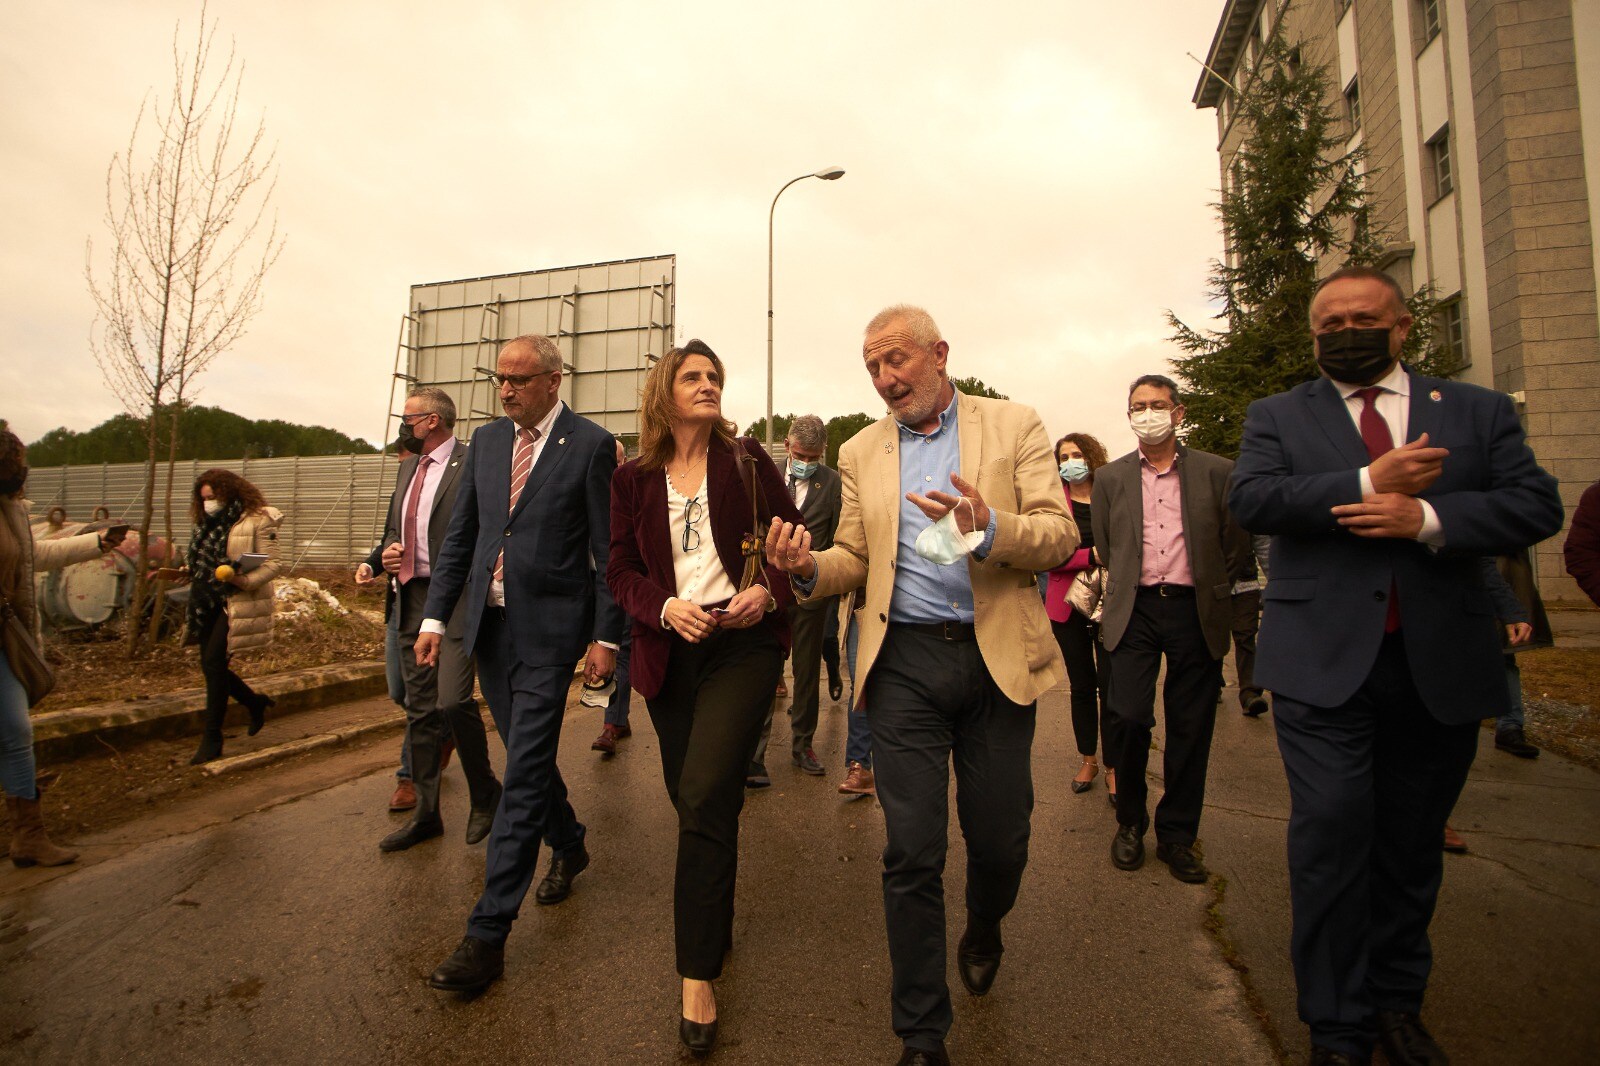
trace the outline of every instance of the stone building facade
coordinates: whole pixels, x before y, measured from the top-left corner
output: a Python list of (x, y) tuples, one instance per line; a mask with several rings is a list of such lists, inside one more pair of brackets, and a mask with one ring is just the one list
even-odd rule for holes
[[(1262, 43), (1279, 26), (1303, 58), (1328, 70), (1333, 105), (1343, 112), (1350, 145), (1365, 147), (1370, 221), (1385, 242), (1383, 265), (1409, 292), (1426, 284), (1441, 303), (1436, 336), (1465, 362), (1459, 378), (1512, 394), (1541, 463), (1560, 478), (1569, 515), (1583, 489), (1600, 477), (1600, 310), (1597, 305), (1600, 247), (1595, 238), (1600, 197), (1600, 0), (1226, 0), (1192, 101), (1217, 112), (1222, 181), (1248, 131), (1235, 118), (1236, 92), (1247, 90)], [(1586, 602), (1561, 565), (1562, 534), (1536, 548), (1538, 575), (1546, 600)]]

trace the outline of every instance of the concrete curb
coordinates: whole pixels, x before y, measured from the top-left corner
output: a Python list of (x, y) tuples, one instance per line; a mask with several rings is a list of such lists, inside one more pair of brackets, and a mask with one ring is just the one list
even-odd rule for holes
[(370, 721), (336, 731), (311, 735), (280, 745), (232, 757), (215, 760), (201, 767), (207, 776), (215, 776), (233, 771), (258, 767), (311, 750), (336, 744), (341, 744), (368, 734), (404, 727), (407, 720), (403, 713), (376, 721)]
[[(67, 758), (102, 749), (101, 740), (113, 744), (195, 735), (201, 731), (205, 696), (203, 688), (192, 688), (145, 699), (121, 701), (41, 714), (32, 718), (36, 751), (52, 758)], [(385, 664), (380, 660), (367, 660), (283, 672), (250, 679), (253, 688), (277, 700), (272, 712), (275, 717), (343, 702), (378, 696), (386, 691)], [(233, 703), (228, 709), (228, 723), (245, 725), (249, 716), (244, 708)]]

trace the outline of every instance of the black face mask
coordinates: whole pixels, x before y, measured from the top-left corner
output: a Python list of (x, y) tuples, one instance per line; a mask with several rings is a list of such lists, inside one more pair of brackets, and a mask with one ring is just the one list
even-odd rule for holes
[(1390, 328), (1347, 328), (1342, 330), (1316, 335), (1317, 362), (1325, 374), (1332, 379), (1345, 384), (1368, 385), (1388, 370), (1394, 359), (1390, 352)]
[(18, 475), (12, 478), (0, 479), (0, 496), (10, 496), (19, 492), (24, 486), (29, 470), (25, 465)]
[(402, 420), (398, 433), (398, 439), (410, 450), (416, 454), (421, 455), (424, 450), (422, 443), (424, 438), (417, 435), (412, 425), (408, 422)]

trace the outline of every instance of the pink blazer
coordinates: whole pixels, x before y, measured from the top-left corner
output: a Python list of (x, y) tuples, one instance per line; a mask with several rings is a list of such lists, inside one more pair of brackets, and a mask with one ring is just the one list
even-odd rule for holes
[[(1064, 564), (1048, 572), (1045, 600), (1046, 613), (1053, 622), (1066, 622), (1070, 619), (1073, 609), (1066, 599), (1066, 595), (1076, 574), (1093, 566), (1090, 548), (1079, 548)], [(1070, 491), (1063, 481), (1063, 491), (1067, 497), (1070, 510)]]

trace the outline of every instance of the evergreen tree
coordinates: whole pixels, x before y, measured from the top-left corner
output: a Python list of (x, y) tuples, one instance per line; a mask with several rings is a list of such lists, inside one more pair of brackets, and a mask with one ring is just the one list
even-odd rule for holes
[[(1348, 128), (1330, 105), (1329, 82), (1324, 69), (1300, 61), (1298, 53), (1276, 32), (1263, 52), (1252, 82), (1239, 98), (1237, 118), (1247, 132), (1217, 206), (1228, 256), (1211, 264), (1209, 296), (1221, 305), (1217, 318), (1226, 323), (1225, 331), (1195, 330), (1168, 312), (1174, 342), (1187, 354), (1172, 361), (1187, 394), (1183, 437), (1190, 446), (1228, 456), (1236, 456), (1247, 406), (1256, 399), (1291, 388), (1318, 375), (1307, 316), (1321, 261), (1327, 257), (1353, 264), (1372, 264), (1382, 252), (1382, 236), (1368, 226), (1362, 149), (1347, 150)], [(1402, 354), (1407, 362), (1433, 374), (1453, 370), (1431, 351), (1434, 303), (1425, 288), (1408, 300), (1415, 321)]]
[(974, 376), (969, 377), (951, 378), (951, 384), (959, 391), (969, 395), (1006, 400), (1010, 398), (987, 385), (980, 379)]
[[(322, 426), (302, 426), (278, 420), (251, 420), (219, 408), (185, 405), (177, 411), (176, 425), (180, 442), (174, 457), (181, 461), (372, 453), (378, 450), (366, 442)], [(74, 432), (63, 427), (50, 431), (28, 446), (30, 463), (41, 468), (49, 466), (142, 462), (149, 460), (146, 420), (122, 413), (85, 432)], [(163, 425), (173, 424), (173, 409), (163, 405), (155, 414)]]

